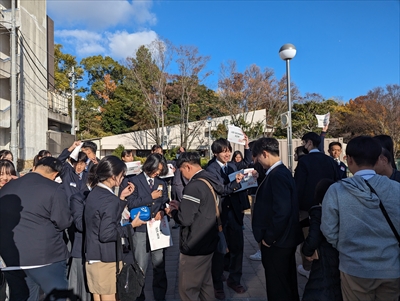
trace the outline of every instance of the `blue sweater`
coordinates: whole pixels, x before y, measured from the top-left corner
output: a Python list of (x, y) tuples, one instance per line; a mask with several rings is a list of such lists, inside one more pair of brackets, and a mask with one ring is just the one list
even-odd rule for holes
[(321, 230), (327, 239), (339, 252), (339, 268), (343, 273), (362, 278), (379, 279), (400, 278), (400, 250), (397, 240), (389, 226), (379, 206), (379, 198), (380, 198), (398, 232), (400, 232), (400, 184), (384, 176), (375, 175), (367, 181), (376, 191), (377, 195), (372, 193), (361, 176), (357, 175), (334, 184), (329, 188), (323, 200), (322, 207), (322, 213)]

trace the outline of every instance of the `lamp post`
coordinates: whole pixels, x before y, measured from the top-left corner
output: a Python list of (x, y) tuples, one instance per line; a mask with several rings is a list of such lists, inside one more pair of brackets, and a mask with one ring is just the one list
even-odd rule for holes
[(211, 125), (212, 119), (210, 116), (207, 118), (208, 126), (209, 124), (208, 140), (208, 144), (209, 158), (211, 161), (211, 146), (210, 142), (211, 134)]
[(290, 65), (289, 61), (296, 55), (296, 47), (292, 44), (285, 44), (279, 49), (279, 54), (281, 59), (286, 61), (286, 67), (287, 89), (288, 114), (287, 136), (288, 144), (288, 166), (289, 170), (293, 173), (293, 161), (292, 138), (292, 120), (291, 116), (292, 106), (291, 101), (290, 78)]

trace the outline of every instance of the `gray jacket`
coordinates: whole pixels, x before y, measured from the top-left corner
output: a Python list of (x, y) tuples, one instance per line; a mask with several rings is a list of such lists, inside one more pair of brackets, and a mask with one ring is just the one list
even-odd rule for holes
[(379, 198), (380, 198), (398, 232), (400, 232), (400, 184), (384, 176), (375, 175), (367, 181), (376, 191), (377, 195), (372, 193), (361, 176), (357, 175), (334, 184), (329, 188), (323, 200), (322, 207), (322, 213), (321, 230), (327, 239), (339, 252), (339, 270), (350, 275), (363, 278), (384, 279), (400, 277), (400, 250), (397, 240), (389, 226), (379, 206)]

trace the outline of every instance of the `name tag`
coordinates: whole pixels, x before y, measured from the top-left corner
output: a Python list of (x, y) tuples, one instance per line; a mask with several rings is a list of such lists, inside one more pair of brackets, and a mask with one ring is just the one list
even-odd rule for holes
[(76, 183), (70, 182), (70, 186), (75, 187), (76, 187)]

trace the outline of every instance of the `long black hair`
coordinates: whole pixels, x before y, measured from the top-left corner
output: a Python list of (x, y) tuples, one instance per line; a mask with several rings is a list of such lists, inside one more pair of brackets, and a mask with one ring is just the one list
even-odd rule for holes
[(100, 162), (91, 169), (89, 175), (88, 182), (92, 187), (101, 182), (105, 181), (111, 177), (120, 175), (122, 173), (126, 173), (127, 168), (125, 163), (116, 156), (105, 156)]

